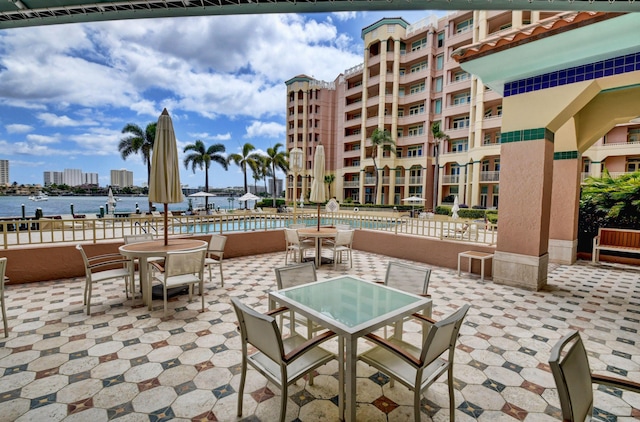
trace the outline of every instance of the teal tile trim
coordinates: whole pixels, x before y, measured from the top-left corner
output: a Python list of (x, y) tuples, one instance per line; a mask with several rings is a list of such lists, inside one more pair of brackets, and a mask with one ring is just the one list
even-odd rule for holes
[(554, 140), (554, 133), (546, 128), (537, 128), (535, 129), (527, 129), (514, 131), (510, 132), (506, 132), (501, 134), (501, 144), (509, 143), (544, 139), (553, 142)]
[(578, 151), (564, 151), (560, 152), (555, 152), (554, 155), (554, 160), (564, 160), (577, 159), (578, 157)]
[(384, 18), (369, 26), (362, 29), (361, 34), (362, 39), (364, 39), (366, 34), (384, 25), (399, 25), (406, 29), (410, 24), (402, 18)]

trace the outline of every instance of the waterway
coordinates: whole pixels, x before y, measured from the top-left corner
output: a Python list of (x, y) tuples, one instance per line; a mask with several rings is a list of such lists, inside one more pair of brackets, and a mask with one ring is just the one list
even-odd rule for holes
[[(0, 196), (0, 217), (22, 217), (22, 205), (24, 205), (26, 217), (34, 217), (37, 208), (41, 208), (44, 216), (71, 214), (71, 205), (75, 214), (99, 214), (101, 206), (107, 209), (107, 196), (50, 196), (47, 201), (34, 202), (26, 196)], [(116, 211), (134, 213), (138, 206), (142, 212), (148, 211), (148, 201), (146, 196), (139, 197), (119, 197), (116, 203)], [(208, 197), (208, 203), (223, 209), (238, 208), (244, 205), (236, 200), (231, 203), (227, 197)], [(188, 197), (181, 203), (168, 205), (170, 211), (188, 210)], [(191, 198), (193, 207), (204, 206), (204, 198)], [(162, 210), (163, 204), (155, 204), (158, 210)], [(249, 205), (254, 204), (250, 201)]]

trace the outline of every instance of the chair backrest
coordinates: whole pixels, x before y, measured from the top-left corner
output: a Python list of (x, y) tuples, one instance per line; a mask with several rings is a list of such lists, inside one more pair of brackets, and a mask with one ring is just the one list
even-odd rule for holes
[(335, 226), (337, 230), (351, 230), (352, 228), (350, 224), (336, 224)]
[(356, 232), (353, 230), (338, 230), (336, 236), (335, 241), (335, 245), (338, 246), (348, 246), (350, 247), (353, 241), (354, 232)]
[(153, 235), (154, 234), (148, 233), (141, 233), (143, 234), (125, 235), (124, 238), (124, 243), (127, 244), (142, 242), (150, 241), (154, 240)]
[(563, 420), (570, 421), (584, 421), (587, 415), (592, 414), (593, 396), (591, 373), (586, 350), (578, 332), (574, 331), (558, 341), (551, 351), (549, 362), (555, 381), (561, 406)]
[(89, 268), (90, 264), (87, 256), (81, 244), (76, 244), (76, 249), (80, 251), (83, 261), (85, 268), (86, 275), (89, 276), (90, 272)]
[(191, 251), (185, 251), (167, 252), (165, 260), (165, 278), (181, 275), (190, 274), (198, 274), (201, 279), (204, 269), (204, 261), (206, 250), (204, 248)]
[(393, 261), (388, 264), (385, 280), (385, 285), (415, 294), (427, 294), (428, 287), (431, 273), (431, 269)]
[(272, 360), (278, 364), (282, 364), (282, 359), (284, 355), (284, 349), (282, 339), (276, 322), (274, 318), (257, 312), (242, 303), (236, 298), (231, 298), (240, 326), (243, 353), (247, 353), (247, 343), (252, 345)]
[(453, 358), (455, 351), (455, 346), (461, 326), (470, 306), (468, 303), (450, 315), (446, 318), (438, 322), (432, 326), (424, 343), (420, 359), (423, 361), (423, 366), (427, 366), (446, 351), (450, 351), (448, 359), (450, 363), (453, 362)]
[(296, 229), (286, 228), (284, 229), (285, 233), (285, 237), (287, 244), (287, 245), (296, 244), (296, 245), (300, 243), (299, 237), (298, 233)]
[(276, 268), (273, 270), (275, 271), (278, 290), (305, 284), (317, 281), (315, 264), (311, 261), (305, 263)]
[[(209, 244), (208, 249), (211, 252), (218, 252), (222, 253), (224, 250), (226, 244), (227, 238), (226, 236), (212, 234), (211, 237)], [(217, 254), (220, 255), (222, 254)]]

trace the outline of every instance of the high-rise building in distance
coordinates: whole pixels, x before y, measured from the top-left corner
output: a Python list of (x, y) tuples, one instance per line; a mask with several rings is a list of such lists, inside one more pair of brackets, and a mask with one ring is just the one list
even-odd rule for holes
[(112, 186), (117, 186), (121, 188), (128, 187), (133, 187), (133, 172), (129, 171), (125, 169), (120, 170), (110, 170), (111, 178), (110, 176)]
[(9, 161), (0, 159), (0, 185), (8, 185), (10, 184), (9, 179)]

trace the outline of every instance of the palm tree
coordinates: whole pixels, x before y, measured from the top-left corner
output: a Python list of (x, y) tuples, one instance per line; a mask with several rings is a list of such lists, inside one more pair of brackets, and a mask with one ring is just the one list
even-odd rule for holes
[(272, 175), (271, 169), (267, 157), (261, 154), (260, 159), (258, 163), (257, 170), (259, 175), (264, 182), (264, 191), (265, 197), (267, 192), (267, 183), (268, 177)]
[(276, 205), (276, 174), (277, 168), (286, 173), (288, 170), (288, 163), (287, 156), (285, 151), (277, 151), (284, 145), (280, 143), (276, 143), (273, 147), (269, 147), (267, 150), (266, 161), (267, 165), (271, 170), (271, 175), (273, 178), (273, 200), (272, 205), (275, 209)]
[(395, 154), (396, 152), (395, 147), (395, 143), (390, 133), (387, 129), (382, 129), (376, 128), (373, 132), (371, 136), (372, 150), (371, 154), (374, 166), (375, 176), (374, 193), (373, 200), (374, 204), (377, 203), (377, 196), (379, 176), (379, 172), (376, 160), (378, 149), (378, 147), (382, 147), (384, 151), (389, 151)]
[(325, 176), (324, 181), (327, 185), (328, 184), (329, 191), (329, 195), (330, 199), (332, 197), (331, 192), (331, 185), (335, 180), (335, 175), (331, 174)]
[[(248, 192), (247, 173), (247, 166), (254, 171), (255, 175), (255, 169), (257, 165), (257, 160), (259, 160), (259, 154), (251, 152), (255, 150), (255, 148), (251, 143), (245, 143), (242, 148), (242, 154), (235, 153), (228, 156), (228, 163), (232, 162), (239, 166), (242, 170), (244, 175), (244, 187), (245, 193)], [(247, 201), (245, 201), (245, 209), (247, 209)]]
[(433, 203), (434, 212), (438, 202), (438, 185), (439, 163), (439, 152), (441, 142), (445, 140), (449, 140), (449, 136), (440, 130), (440, 121), (432, 122), (431, 131), (432, 135), (434, 139), (434, 146), (435, 168), (434, 172)]
[[(209, 193), (208, 174), (211, 162), (219, 163), (226, 171), (228, 168), (228, 163), (226, 157), (221, 154), (225, 152), (225, 147), (222, 143), (214, 144), (206, 148), (204, 144), (201, 140), (196, 140), (194, 144), (185, 145), (183, 152), (191, 151), (191, 153), (185, 156), (184, 161), (185, 168), (189, 169), (189, 165), (191, 165), (192, 171), (195, 173), (197, 167), (205, 170), (205, 192)], [(208, 209), (208, 197), (205, 197), (205, 208)]]
[[(151, 170), (151, 155), (155, 140), (155, 135), (157, 122), (153, 122), (148, 124), (144, 130), (139, 126), (133, 123), (129, 123), (123, 128), (121, 133), (129, 135), (120, 140), (118, 148), (124, 161), (131, 155), (141, 153), (143, 160), (147, 167), (147, 186), (149, 186)], [(149, 201), (149, 212), (151, 212), (153, 204)]]

